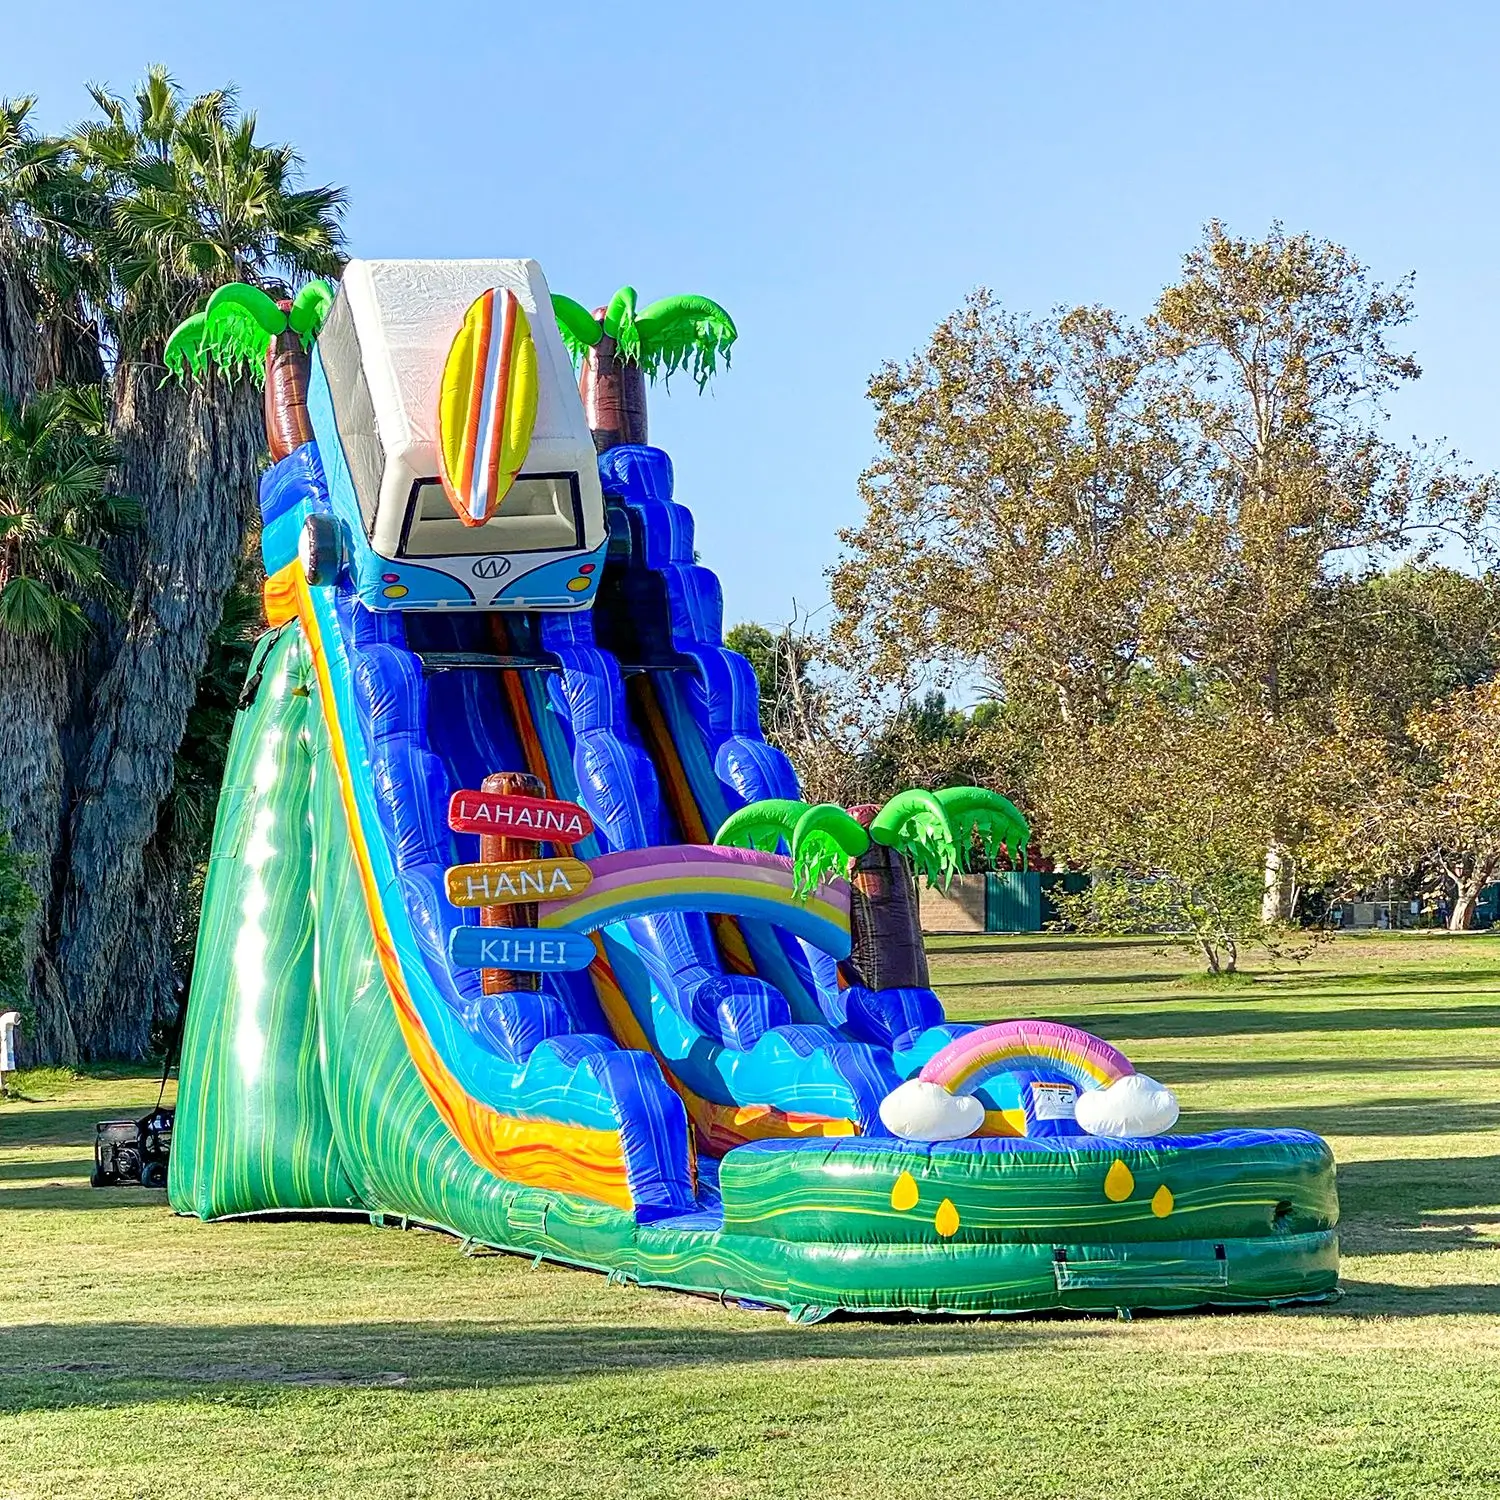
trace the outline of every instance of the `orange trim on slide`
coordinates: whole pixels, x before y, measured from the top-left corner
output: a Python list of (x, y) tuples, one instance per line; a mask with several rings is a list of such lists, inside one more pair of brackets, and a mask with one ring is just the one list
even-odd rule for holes
[(292, 577), (298, 609), (318, 685), (354, 855), (378, 957), (408, 1050), (426, 1089), (441, 1116), (475, 1161), (510, 1181), (596, 1199), (628, 1211), (634, 1207), (619, 1132), (533, 1120), (500, 1113), (469, 1096), (438, 1055), (412, 1003), (386, 920), (353, 793), (352, 772), (338, 716), (329, 668), (305, 581), (298, 566)]
[(263, 603), (268, 625), (273, 628), (282, 626), (298, 615), (297, 581), (301, 574), (300, 562), (295, 559), (266, 578), (263, 588)]

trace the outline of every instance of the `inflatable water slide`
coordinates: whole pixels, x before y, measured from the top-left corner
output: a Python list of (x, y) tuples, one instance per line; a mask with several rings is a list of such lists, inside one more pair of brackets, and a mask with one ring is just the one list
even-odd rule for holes
[[(1026, 830), (1005, 800), (968, 789), (902, 794), (883, 811), (804, 806), (790, 763), (761, 737), (754, 673), (723, 645), (720, 586), (695, 557), (692, 515), (675, 499), (668, 455), (601, 429), (584, 403), (604, 361), (626, 367), (649, 315), (620, 302), (597, 327), (528, 261), (353, 261), (336, 289), (320, 283), (288, 305), (226, 287), (169, 347), (169, 361), (232, 363), (236, 336), (305, 367), (305, 409), (287, 410), (267, 383), (268, 426), (283, 431), (261, 489), (268, 632), (258, 644), (242, 695), (220, 802), (187, 1017), (169, 1194), (176, 1209), (205, 1218), (330, 1211), (440, 1228), (471, 1242), (605, 1272), (616, 1279), (781, 1307), (804, 1322), (841, 1309), (971, 1313), (1273, 1304), (1337, 1294), (1337, 1203), (1331, 1154), (1319, 1137), (1290, 1129), (1175, 1133), (1176, 1101), (1103, 1040), (1054, 1022), (1017, 1020), (979, 1027), (946, 1021), (908, 915), (903, 935), (880, 915), (913, 906), (912, 858), (935, 828), (959, 830), (928, 876), (951, 874), (976, 829), (1017, 852)], [(678, 298), (687, 327), (714, 305)]]

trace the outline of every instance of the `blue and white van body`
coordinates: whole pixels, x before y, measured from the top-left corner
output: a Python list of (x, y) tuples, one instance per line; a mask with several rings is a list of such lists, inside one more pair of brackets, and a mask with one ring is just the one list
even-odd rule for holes
[[(313, 351), (308, 406), (332, 516), (337, 523), (342, 559), (359, 601), (371, 610), (458, 610), (574, 611), (592, 606), (602, 570), (608, 535), (594, 449), (572, 367), (558, 333), (546, 282), (535, 260), (350, 261)], [(478, 528), (459, 521), (438, 479), (438, 396), (445, 357), (471, 303), (490, 288), (509, 288), (528, 314), (537, 351), (539, 394), (533, 438), (521, 472), (495, 515)], [(298, 506), (281, 516), (266, 515), (263, 545), (267, 569), (273, 571), (295, 558), (307, 510)]]

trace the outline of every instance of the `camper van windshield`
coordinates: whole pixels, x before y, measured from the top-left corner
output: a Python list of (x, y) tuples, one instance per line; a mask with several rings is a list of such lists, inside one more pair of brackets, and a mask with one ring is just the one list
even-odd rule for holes
[(459, 520), (437, 478), (413, 484), (398, 554), (405, 557), (424, 557), (571, 550), (583, 547), (583, 519), (576, 474), (520, 475), (502, 501), (497, 513), (481, 526), (467, 526)]

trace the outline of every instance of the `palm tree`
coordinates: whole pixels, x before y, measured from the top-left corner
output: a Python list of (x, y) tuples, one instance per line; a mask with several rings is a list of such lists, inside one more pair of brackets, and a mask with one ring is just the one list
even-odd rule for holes
[(183, 380), (189, 372), (201, 377), (211, 365), (230, 376), (246, 372), (266, 386), (263, 410), (268, 447), (273, 461), (279, 461), (313, 437), (307, 406), (311, 346), (336, 295), (330, 282), (318, 278), (305, 284), (293, 299), (275, 300), (261, 289), (244, 283), (231, 283), (213, 292), (202, 311), (181, 322), (167, 338), (163, 358), (168, 371)]
[(931, 791), (913, 789), (900, 793), (880, 808), (868, 806), (845, 810), (834, 804), (809, 805), (785, 798), (754, 802), (729, 817), (717, 832), (716, 843), (773, 851), (785, 843), (792, 858), (796, 890), (805, 896), (831, 873), (849, 874), (856, 893), (851, 910), (852, 952), (844, 967), (846, 978), (870, 988), (927, 987), (928, 979), (912, 866), (932, 885), (946, 885), (967, 863), (976, 839), (991, 859), (1003, 848), (1012, 861), (1022, 857), (1030, 836), (1026, 820), (1007, 798), (974, 786)]
[(0, 395), (23, 402), (39, 389), (52, 384), (88, 384), (102, 378), (95, 331), (87, 315), (86, 296), (93, 286), (94, 263), (77, 231), (80, 201), (66, 143), (39, 135), (29, 124), (34, 99), (0, 100)]
[(242, 282), (281, 302), (306, 278), (340, 270), (342, 193), (331, 187), (302, 188), (295, 151), (256, 140), (256, 121), (226, 89), (188, 99), (164, 70), (156, 68), (129, 100), (92, 89), (98, 116), (79, 127), (69, 143), (79, 180), (100, 208), (93, 234), (106, 279), (97, 308), (114, 356), (111, 379), (122, 488), (142, 501), (143, 525), (117, 551), (130, 605), (122, 623), (96, 631), (88, 681), (73, 709), (84, 727), (74, 767), (68, 868), (48, 919), (83, 1055), (138, 1055), (147, 1044), (152, 1016), (165, 1010), (172, 994), (170, 910), (174, 860), (141, 858), (159, 840), (180, 744), (212, 637), (256, 511), (256, 487), (265, 444), (259, 394), (208, 369), (202, 381), (163, 387), (169, 331), (226, 282)]
[(701, 391), (716, 372), (721, 355), (726, 366), (738, 332), (726, 309), (707, 298), (690, 294), (659, 299), (636, 313), (637, 290), (626, 285), (617, 291), (607, 306), (590, 312), (581, 304), (557, 293), (551, 298), (561, 337), (580, 369), (580, 391), (598, 452), (620, 444), (648, 442), (646, 382), (685, 369)]
[(115, 603), (118, 596), (100, 543), (138, 523), (139, 506), (114, 494), (115, 448), (107, 430), (100, 388), (53, 388), (24, 405), (0, 397), (0, 764), (6, 768), (0, 795), (0, 834), (9, 833), (27, 869), (34, 895), (21, 936), (22, 973), (30, 977), (35, 1014), (31, 1046), (43, 1056), (76, 1057), (76, 1039), (48, 956), (40, 952), (43, 914), (50, 896), (61, 831), (57, 808), (67, 799), (62, 730), (69, 706), (68, 670), (90, 628), (85, 602)]

